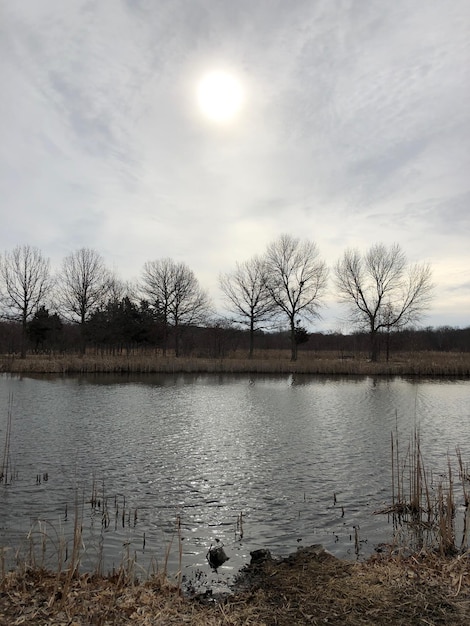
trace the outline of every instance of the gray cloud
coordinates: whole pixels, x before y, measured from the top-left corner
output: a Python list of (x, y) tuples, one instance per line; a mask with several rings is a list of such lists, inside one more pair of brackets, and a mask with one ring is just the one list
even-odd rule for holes
[[(331, 265), (349, 245), (364, 247), (378, 241), (398, 241), (414, 260), (431, 260), (446, 301), (436, 300), (436, 320), (449, 312), (449, 299), (464, 291), (460, 268), (468, 267), (470, 137), (470, 7), (466, 1), (419, 0), (415, 2), (305, 1), (123, 0), (82, 1), (28, 0), (1, 5), (0, 76), (2, 80), (0, 166), (1, 250), (23, 242), (38, 245), (57, 262), (75, 246), (95, 246), (126, 278), (137, 275), (144, 261), (161, 256), (182, 257), (215, 294), (217, 273), (229, 270), (236, 261), (261, 251), (269, 240), (283, 232), (314, 238)], [(246, 105), (236, 122), (222, 129), (203, 121), (195, 105), (195, 84), (203, 72), (215, 67), (234, 72), (246, 87)], [(470, 300), (458, 298), (461, 324), (469, 320)]]

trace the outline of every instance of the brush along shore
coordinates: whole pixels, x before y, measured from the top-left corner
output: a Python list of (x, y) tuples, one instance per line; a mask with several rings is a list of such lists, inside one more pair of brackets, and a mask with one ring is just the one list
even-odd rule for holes
[(65, 572), (59, 575), (41, 570), (29, 569), (8, 573), (0, 583), (0, 625), (11, 626), (26, 624), (31, 626), (60, 625), (66, 624), (70, 626), (132, 624), (136, 626), (189, 624), (195, 626), (235, 625), (280, 626), (309, 624), (362, 625), (427, 625), (468, 626), (470, 613), (470, 552), (449, 558), (429, 553), (405, 557), (376, 555), (365, 562), (350, 562), (339, 560), (318, 546), (310, 546), (279, 560), (269, 559), (251, 564), (241, 573), (236, 591), (219, 603), (184, 596), (163, 577), (154, 577), (145, 582), (136, 583), (119, 574), (109, 577), (82, 575), (70, 579)]
[(163, 356), (155, 353), (142, 353), (115, 355), (89, 354), (83, 356), (75, 355), (30, 355), (23, 359), (16, 355), (0, 355), (0, 372), (11, 373), (68, 374), (120, 373), (124, 374), (169, 373), (224, 373), (299, 374), (401, 376), (437, 376), (470, 377), (470, 353), (414, 352), (393, 354), (388, 361), (371, 362), (365, 354), (349, 354), (333, 352), (301, 351), (297, 361), (291, 362), (288, 351), (265, 350), (258, 353), (251, 360), (238, 352), (224, 358), (186, 357)]

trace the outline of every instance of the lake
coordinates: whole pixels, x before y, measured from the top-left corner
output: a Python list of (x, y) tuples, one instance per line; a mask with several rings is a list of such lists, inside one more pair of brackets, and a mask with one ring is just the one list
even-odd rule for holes
[[(319, 542), (339, 558), (367, 557), (378, 543), (391, 540), (393, 528), (386, 516), (373, 513), (391, 503), (391, 432), (395, 431), (404, 450), (415, 427), (419, 427), (424, 460), (435, 476), (446, 472), (448, 452), (454, 463), (456, 446), (460, 447), (464, 461), (470, 461), (470, 380), (339, 378), (302, 375), (162, 375), (122, 376), (106, 375), (71, 377), (45, 376), (0, 375), (0, 453), (3, 458), (9, 411), (11, 416), (9, 485), (0, 484), (0, 541), (8, 563), (31, 550), (49, 566), (56, 567), (59, 537), (72, 538), (75, 512), (83, 513), (83, 567), (92, 570), (101, 562), (105, 573), (128, 557), (135, 561), (138, 575), (168, 563), (169, 572), (177, 572), (179, 561), (177, 527), (180, 523), (183, 575), (189, 580), (222, 588), (250, 558), (250, 551), (265, 547), (277, 555), (285, 555), (301, 546)], [(214, 573), (205, 559), (210, 546), (222, 543), (229, 560)]]

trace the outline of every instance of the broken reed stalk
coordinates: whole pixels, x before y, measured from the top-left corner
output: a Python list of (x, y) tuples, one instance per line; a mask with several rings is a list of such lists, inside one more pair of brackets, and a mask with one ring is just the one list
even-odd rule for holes
[(181, 594), (182, 570), (182, 556), (183, 552), (182, 545), (181, 522), (181, 518), (180, 515), (177, 515), (177, 525), (178, 547), (178, 564), (177, 585), (178, 593)]
[(5, 578), (6, 573), (5, 558), (5, 554), (6, 548), (2, 546), (0, 546), (0, 584)]
[(163, 579), (167, 579), (168, 575), (168, 564), (170, 555), (176, 533), (178, 541), (178, 561), (177, 583), (178, 593), (181, 593), (182, 573), (183, 539), (181, 531), (181, 519), (180, 515), (177, 515), (176, 522), (176, 529), (172, 534), (166, 548), (164, 557), (162, 575)]
[(456, 453), (458, 461), (459, 471), (459, 477), (462, 486), (465, 512), (463, 522), (462, 538), (460, 548), (463, 551), (468, 548), (468, 542), (470, 530), (470, 493), (468, 487), (470, 483), (470, 472), (468, 464), (463, 463), (461, 451), (459, 447), (456, 448)]
[(413, 436), (413, 461), (412, 470), (414, 489), (412, 496), (412, 512), (414, 513), (416, 522), (422, 525), (423, 521), (423, 513), (427, 513), (427, 521), (431, 522), (432, 505), (426, 470), (425, 470), (421, 447), (419, 430), (415, 428)]
[(355, 549), (355, 553), (358, 558), (360, 551), (359, 532), (358, 533), (359, 527), (355, 525), (354, 528), (354, 533)]
[(413, 436), (410, 461), (411, 465), (410, 478), (410, 504), (412, 516), (416, 522), (421, 522), (421, 495), (422, 491), (421, 486), (421, 473), (420, 450), (419, 436), (415, 428)]
[(470, 506), (467, 504), (465, 508), (465, 511), (463, 523), (462, 539), (461, 541), (460, 550), (463, 552), (468, 549), (468, 540), (470, 528)]
[(439, 550), (442, 555), (455, 554), (457, 551), (455, 544), (455, 531), (454, 526), (455, 514), (454, 495), (453, 488), (452, 471), (450, 463), (450, 459), (448, 459), (448, 486), (445, 491), (442, 481), (438, 486), (438, 500), (437, 504), (438, 518), (439, 542)]
[(460, 448), (457, 445), (456, 449), (456, 453), (459, 467), (459, 478), (461, 482), (463, 490), (464, 502), (466, 507), (468, 508), (470, 504), (470, 493), (467, 488), (467, 485), (470, 484), (470, 470), (468, 464), (464, 464), (463, 462)]
[(166, 578), (168, 573), (168, 563), (171, 550), (174, 538), (174, 534), (173, 533), (168, 544), (166, 548), (165, 552), (162, 575)]
[[(0, 482), (4, 482), (4, 484), (8, 484), (8, 471), (11, 470), (11, 460), (10, 449), (11, 441), (12, 419), (12, 414), (13, 396), (11, 392), (10, 392), (9, 396), (7, 414), (7, 421), (5, 437), (4, 450), (2, 465), (0, 469)], [(13, 477), (10, 474), (10, 484)]]
[(134, 558), (131, 558), (130, 551), (130, 541), (126, 541), (124, 545), (125, 549), (125, 553), (123, 557), (121, 565), (120, 570), (119, 578), (122, 583), (127, 585), (134, 584), (135, 580), (135, 574), (136, 556), (134, 552)]
[(393, 430), (391, 433), (391, 458), (392, 488), (392, 505), (393, 509), (396, 505), (395, 492), (395, 477), (394, 448), (394, 439)]
[(83, 546), (82, 534), (83, 514), (83, 497), (81, 503), (79, 503), (78, 495), (78, 491), (75, 492), (74, 520), (73, 541), (72, 552), (69, 565), (66, 571), (66, 575), (62, 591), (62, 601), (65, 602), (68, 592), (71, 588), (72, 580), (78, 576)]
[(393, 515), (393, 520), (394, 526), (401, 522), (401, 516), (406, 512), (407, 508), (406, 498), (404, 496), (405, 491), (404, 486), (404, 482), (406, 463), (409, 453), (409, 447), (402, 465), (400, 461), (398, 429), (398, 419), (396, 413), (396, 423), (395, 433), (391, 431), (391, 457), (392, 479), (392, 503), (391, 512)]
[(237, 522), (239, 533), (240, 540), (243, 539), (244, 532), (243, 527), (243, 512), (241, 511), (238, 518)]

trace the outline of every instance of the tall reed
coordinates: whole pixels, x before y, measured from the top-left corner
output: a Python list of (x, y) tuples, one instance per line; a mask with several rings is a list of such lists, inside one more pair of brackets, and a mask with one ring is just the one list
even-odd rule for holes
[(83, 498), (79, 502), (78, 490), (76, 490), (75, 495), (74, 518), (74, 524), (72, 542), (72, 552), (69, 558), (69, 562), (66, 571), (65, 580), (63, 584), (62, 593), (63, 602), (65, 602), (66, 597), (71, 587), (73, 579), (79, 575), (79, 571), (82, 554), (84, 547), (82, 535), (83, 519)]
[[(0, 482), (7, 484), (12, 481), (11, 458), (10, 446), (11, 444), (12, 420), (12, 414), (13, 396), (11, 392), (9, 396), (7, 414), (7, 420), (2, 464), (0, 468)], [(10, 479), (7, 477), (10, 471)]]
[(468, 544), (470, 521), (468, 489), (467, 484), (470, 480), (458, 449), (457, 454), (460, 470), (459, 478), (463, 489), (465, 513), (463, 523), (463, 532), (461, 544), (457, 548), (456, 539), (456, 513), (454, 477), (450, 458), (448, 456), (446, 473), (442, 476), (437, 484), (433, 486), (429, 473), (426, 469), (423, 457), (419, 430), (415, 429), (403, 458), (399, 452), (398, 431), (391, 434), (392, 505), (376, 513), (384, 513), (392, 516), (394, 529), (402, 535), (402, 544), (404, 530), (415, 549), (431, 548), (436, 549), (443, 555), (455, 554), (459, 549), (464, 550)]
[(470, 532), (470, 469), (468, 464), (463, 462), (460, 447), (455, 448), (458, 461), (459, 473), (459, 479), (462, 486), (465, 511), (463, 525), (462, 538), (460, 548), (463, 551), (469, 548), (469, 543), (468, 541)]

